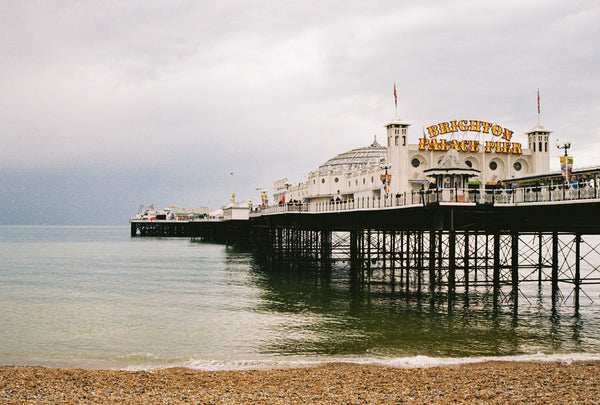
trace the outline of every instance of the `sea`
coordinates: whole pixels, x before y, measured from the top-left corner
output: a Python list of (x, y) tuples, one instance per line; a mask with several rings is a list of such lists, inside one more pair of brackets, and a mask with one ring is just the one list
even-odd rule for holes
[(152, 238), (130, 237), (128, 226), (0, 226), (0, 365), (37, 365), (63, 367), (145, 370), (177, 366), (208, 370), (231, 370), (311, 366), (329, 362), (377, 364), (399, 367), (420, 367), (497, 360), (520, 361), (555, 361), (600, 360), (600, 288), (594, 285), (586, 286), (577, 311), (567, 290), (562, 292), (560, 304), (552, 311), (549, 289), (534, 283), (521, 286), (518, 311), (514, 311), (509, 299), (501, 297), (499, 306), (491, 306), (490, 289), (483, 288), (458, 295), (451, 305), (442, 293), (440, 299), (386, 283), (358, 284), (351, 279), (347, 263), (335, 263), (326, 269), (262, 263), (251, 251), (184, 238)]

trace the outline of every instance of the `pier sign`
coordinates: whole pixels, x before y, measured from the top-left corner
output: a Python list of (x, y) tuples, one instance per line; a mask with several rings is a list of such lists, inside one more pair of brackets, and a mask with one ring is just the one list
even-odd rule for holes
[[(520, 143), (510, 142), (514, 132), (508, 129), (489, 122), (476, 120), (454, 120), (447, 122), (443, 122), (427, 127), (427, 133), (430, 137), (423, 136), (419, 141), (419, 150), (440, 151), (446, 151), (453, 148), (459, 152), (479, 152), (481, 147), (485, 153), (518, 154), (522, 154), (522, 147)], [(438, 135), (451, 134), (458, 132), (474, 132), (492, 135), (501, 139), (488, 140), (481, 144), (479, 140), (463, 140), (436, 138)]]

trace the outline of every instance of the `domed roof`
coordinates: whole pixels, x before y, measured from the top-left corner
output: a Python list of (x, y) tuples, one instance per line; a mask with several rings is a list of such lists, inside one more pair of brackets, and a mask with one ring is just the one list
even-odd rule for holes
[(318, 170), (321, 175), (329, 172), (340, 172), (360, 170), (365, 167), (372, 166), (379, 166), (383, 164), (387, 161), (387, 148), (378, 144), (375, 137), (373, 143), (369, 146), (355, 149), (339, 154), (321, 165)]
[(450, 174), (464, 174), (474, 176), (481, 172), (476, 169), (471, 168), (464, 162), (463, 162), (458, 153), (455, 149), (451, 149), (445, 153), (437, 167), (427, 169), (422, 172), (429, 174), (427, 175), (432, 176), (445, 173)]

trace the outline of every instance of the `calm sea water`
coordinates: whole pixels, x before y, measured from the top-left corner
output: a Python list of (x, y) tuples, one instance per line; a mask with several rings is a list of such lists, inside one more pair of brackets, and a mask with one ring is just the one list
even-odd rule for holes
[(219, 245), (172, 238), (129, 238), (129, 227), (62, 227), (0, 226), (0, 364), (38, 364), (52, 366), (119, 368), (146, 368), (181, 366), (209, 369), (234, 369), (301, 365), (332, 361), (371, 362), (402, 366), (452, 363), (501, 357), (511, 359), (600, 359), (600, 301), (598, 287), (588, 286), (578, 316), (567, 300), (554, 314), (550, 309), (550, 296), (537, 290), (537, 284), (523, 285), (518, 316), (505, 304), (497, 313), (491, 310), (487, 290), (480, 290), (467, 301), (460, 297), (450, 312), (445, 300), (435, 301), (385, 285), (357, 286), (351, 284), (347, 266), (339, 264), (327, 272), (308, 269), (296, 270), (268, 267), (257, 262), (251, 253)]

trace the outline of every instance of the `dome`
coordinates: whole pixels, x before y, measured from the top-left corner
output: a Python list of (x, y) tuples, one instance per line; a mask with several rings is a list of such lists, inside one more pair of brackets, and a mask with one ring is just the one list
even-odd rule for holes
[(467, 175), (474, 176), (481, 172), (476, 169), (471, 168), (464, 162), (463, 162), (458, 153), (455, 149), (451, 149), (445, 153), (437, 167), (427, 169), (422, 172), (427, 173), (428, 176), (433, 176), (444, 173), (449, 174), (458, 174), (462, 173)]
[(319, 174), (324, 174), (330, 172), (336, 172), (355, 171), (370, 166), (379, 166), (386, 163), (387, 159), (387, 148), (378, 144), (376, 138), (370, 146), (355, 149), (339, 154), (318, 167)]

